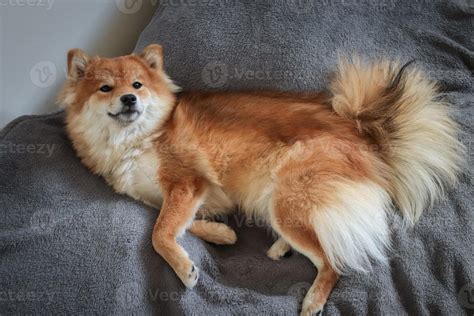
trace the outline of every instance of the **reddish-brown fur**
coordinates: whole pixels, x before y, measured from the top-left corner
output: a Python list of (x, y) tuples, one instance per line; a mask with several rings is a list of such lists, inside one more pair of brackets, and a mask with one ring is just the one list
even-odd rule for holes
[[(154, 229), (153, 246), (177, 272), (186, 285), (185, 276), (192, 275), (193, 266), (184, 250), (176, 242), (176, 237), (195, 215), (199, 199), (203, 198), (208, 186), (217, 183), (225, 188), (225, 192), (238, 203), (239, 190), (251, 180), (255, 169), (267, 172), (281, 161), (286, 161), (278, 171), (279, 189), (275, 198), (275, 217), (279, 225), (279, 233), (299, 246), (324, 259), (324, 255), (309, 219), (313, 204), (322, 205), (331, 203), (331, 191), (326, 184), (338, 176), (351, 179), (371, 178), (381, 184), (385, 181), (373, 172), (379, 162), (375, 152), (369, 152), (370, 144), (360, 137), (354, 124), (336, 115), (330, 106), (328, 97), (322, 93), (310, 93), (302, 94), (266, 91), (220, 93), (198, 92), (181, 94), (176, 103), (164, 84), (139, 56), (127, 56), (114, 59), (91, 59), (84, 75), (88, 80), (79, 81), (76, 98), (68, 112), (68, 118), (80, 112), (86, 101), (105, 82), (113, 80), (116, 86), (127, 87), (135, 77), (169, 101), (172, 111), (164, 126), (157, 126), (156, 149), (160, 159), (159, 181), (163, 186), (164, 204)], [(337, 279), (337, 275), (326, 262), (315, 284), (315, 304), (322, 307)], [(217, 240), (211, 237), (213, 230), (200, 221), (191, 226), (191, 230), (205, 239)], [(71, 131), (71, 137), (76, 140), (76, 146), (83, 146), (80, 136)], [(127, 88), (116, 89), (117, 94), (126, 93)], [(209, 165), (205, 167), (195, 162), (208, 161)], [(93, 163), (85, 157), (84, 162), (93, 168)], [(304, 191), (311, 185), (311, 194)]]
[[(238, 201), (241, 191), (252, 180), (255, 169), (268, 174), (277, 164), (281, 164), (277, 174), (277, 189), (274, 195), (274, 229), (294, 246), (311, 253), (324, 262), (312, 290), (314, 294), (313, 306), (307, 306), (311, 311), (322, 307), (337, 280), (337, 275), (327, 262), (311, 222), (311, 216), (315, 206), (325, 207), (333, 202), (334, 187), (330, 185), (338, 178), (357, 180), (369, 179), (382, 185), (386, 185), (381, 161), (376, 152), (370, 151), (370, 145), (358, 133), (356, 126), (336, 115), (321, 97), (316, 97), (314, 102), (289, 94), (282, 97), (280, 93), (254, 93), (185, 93), (180, 96), (169, 119), (160, 130), (161, 134), (156, 143), (162, 167), (160, 181), (168, 188), (185, 182), (190, 201), (186, 210), (180, 208), (179, 216), (190, 220), (194, 216), (189, 207), (203, 196), (206, 186), (218, 183), (233, 200)], [(165, 191), (163, 214), (170, 212), (168, 216), (160, 215), (153, 240), (163, 242), (165, 232), (182, 229), (183, 221), (176, 222), (177, 207)], [(171, 248), (157, 245), (156, 250), (169, 258), (179, 256), (179, 249), (173, 256)], [(208, 161), (209, 165), (202, 166), (199, 161)], [(177, 245), (175, 241), (168, 240), (169, 244)], [(198, 182), (196, 187), (191, 180)]]
[[(248, 92), (189, 92), (174, 96), (174, 87), (163, 71), (162, 48), (152, 44), (139, 56), (134, 55), (110, 59), (96, 57), (91, 59), (80, 50), (72, 50), (68, 56), (69, 78), (59, 98), (66, 107), (67, 130), (82, 161), (97, 174), (103, 175), (118, 192), (126, 193), (153, 206), (158, 206), (155, 198), (161, 189), (164, 201), (152, 235), (153, 247), (170, 265), (186, 286), (193, 287), (198, 279), (198, 269), (175, 239), (187, 228), (202, 239), (219, 244), (233, 244), (236, 239), (235, 233), (225, 224), (193, 219), (198, 212), (215, 214), (237, 205), (249, 216), (261, 217), (281, 236), (268, 253), (270, 258), (277, 259), (291, 247), (307, 256), (318, 269), (318, 274), (303, 303), (302, 314), (307, 315), (321, 311), (343, 267), (361, 268), (372, 255), (384, 260), (383, 249), (387, 242), (389, 230), (385, 216), (391, 196), (409, 220), (415, 221), (426, 204), (433, 200), (440, 189), (434, 179), (454, 182), (462, 159), (462, 146), (455, 138), (457, 127), (447, 116), (445, 106), (434, 102), (435, 88), (414, 71), (409, 78), (397, 76), (391, 65), (379, 63), (365, 69), (359, 64), (342, 64), (339, 76), (331, 85), (331, 94), (260, 91)], [(142, 100), (152, 100), (153, 116), (129, 125), (120, 125), (104, 115), (106, 109), (121, 96), (132, 91)], [(113, 93), (99, 93), (99, 87), (104, 84), (114, 85)], [(92, 123), (96, 114), (100, 116), (96, 121), (108, 128), (107, 133)], [(137, 92), (130, 87), (136, 79), (144, 84)], [(101, 141), (92, 140), (90, 129), (97, 129)], [(124, 134), (117, 141), (113, 132), (120, 133)], [(146, 169), (147, 174), (136, 173), (141, 168)], [(151, 183), (141, 180), (145, 177), (152, 177)], [(420, 154), (413, 154), (413, 148), (420, 149)], [(330, 243), (335, 237), (338, 245)]]

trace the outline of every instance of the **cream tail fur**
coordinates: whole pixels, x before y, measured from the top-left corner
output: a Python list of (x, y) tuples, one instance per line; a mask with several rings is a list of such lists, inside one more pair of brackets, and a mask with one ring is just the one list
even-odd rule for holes
[(465, 148), (457, 139), (458, 129), (456, 124), (448, 115), (448, 106), (438, 99), (435, 85), (424, 78), (418, 70), (407, 68), (408, 64), (401, 68), (395, 63), (381, 62), (368, 65), (356, 60), (352, 62), (345, 61), (341, 62), (337, 73), (331, 84), (332, 104), (335, 111), (341, 116), (354, 122), (363, 136), (372, 140), (376, 143), (388, 171), (389, 185), (384, 187), (371, 182), (360, 183), (350, 182), (334, 183), (334, 189), (338, 194), (332, 207), (325, 209), (318, 209), (313, 218), (314, 227), (329, 262), (337, 272), (343, 273), (349, 270), (370, 271), (370, 259), (386, 262), (385, 250), (389, 244), (388, 214), (392, 207), (392, 201), (400, 210), (407, 223), (412, 224), (418, 220), (423, 210), (431, 206), (436, 199), (443, 195), (444, 189), (455, 184), (458, 174), (462, 168)]
[(369, 182), (363, 183), (349, 181), (332, 184), (337, 195), (334, 202), (330, 207), (316, 210), (313, 214), (313, 225), (325, 254), (328, 260), (335, 271), (341, 274), (350, 269), (368, 273), (371, 267), (370, 258), (386, 263), (385, 250), (388, 246), (390, 241), (388, 222), (388, 212), (390, 208), (390, 198), (387, 192), (377, 184)]
[(335, 79), (330, 83), (333, 96), (332, 103), (334, 109), (340, 116), (354, 121), (363, 135), (372, 139), (378, 144), (384, 161), (389, 166), (391, 187), (387, 190), (408, 223), (413, 224), (418, 220), (424, 209), (432, 206), (436, 199), (443, 195), (445, 189), (454, 185), (461, 170), (464, 162), (465, 148), (457, 138), (459, 131), (457, 124), (449, 117), (448, 105), (440, 101), (435, 84), (426, 79), (420, 71), (408, 67), (410, 62), (401, 68), (397, 64), (384, 61), (368, 65), (356, 59), (354, 62), (342, 61)]

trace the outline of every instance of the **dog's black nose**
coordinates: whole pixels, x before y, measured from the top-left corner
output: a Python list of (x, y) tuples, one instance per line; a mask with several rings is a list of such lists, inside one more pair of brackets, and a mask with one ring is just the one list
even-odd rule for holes
[(122, 95), (120, 99), (123, 104), (128, 106), (132, 106), (136, 104), (137, 100), (137, 97), (133, 94), (129, 94), (125, 95)]

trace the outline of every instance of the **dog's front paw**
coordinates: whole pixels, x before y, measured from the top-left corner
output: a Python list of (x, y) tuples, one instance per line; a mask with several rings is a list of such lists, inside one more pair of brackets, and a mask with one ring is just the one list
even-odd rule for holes
[(199, 276), (199, 270), (191, 261), (191, 266), (184, 269), (183, 270), (183, 271), (178, 273), (179, 278), (180, 278), (184, 285), (188, 288), (193, 288), (196, 284), (198, 280)]
[(314, 297), (314, 293), (310, 290), (307, 294), (303, 302), (302, 309), (300, 315), (301, 316), (321, 316), (323, 312), (324, 303), (321, 302)]
[(308, 307), (303, 307), (302, 312), (301, 310), (300, 316), (322, 316), (323, 310), (323, 306), (319, 307), (315, 306), (306, 306)]

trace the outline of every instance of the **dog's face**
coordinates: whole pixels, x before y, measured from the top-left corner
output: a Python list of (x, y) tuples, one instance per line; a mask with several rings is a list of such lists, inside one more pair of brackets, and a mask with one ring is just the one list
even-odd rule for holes
[(59, 97), (59, 102), (65, 106), (70, 120), (74, 119), (91, 128), (107, 128), (115, 130), (129, 129), (146, 125), (150, 125), (166, 114), (174, 99), (173, 94), (177, 89), (163, 71), (163, 61), (162, 50), (159, 45), (149, 45), (141, 55), (131, 55), (115, 58), (105, 58), (95, 57), (91, 58), (82, 51), (77, 49), (71, 50), (68, 54), (68, 79)]
[(152, 83), (152, 77), (141, 61), (129, 57), (122, 59), (112, 59), (92, 60), (85, 74), (85, 80), (82, 80), (80, 88), (89, 99), (83, 103), (95, 108), (96, 113), (103, 116), (106, 114), (112, 119), (124, 124), (129, 124), (139, 119), (145, 109), (153, 103), (152, 96), (153, 92)]

